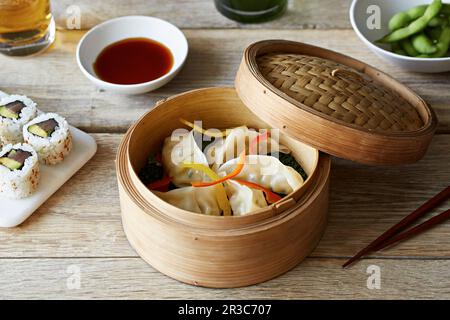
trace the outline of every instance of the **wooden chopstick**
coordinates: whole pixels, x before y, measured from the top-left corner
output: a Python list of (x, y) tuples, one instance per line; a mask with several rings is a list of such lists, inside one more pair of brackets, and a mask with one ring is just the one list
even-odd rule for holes
[(392, 237), (386, 242), (376, 248), (376, 251), (381, 250), (398, 242), (408, 239), (425, 231), (445, 221), (450, 218), (450, 209), (449, 209), (436, 216), (431, 218), (423, 223), (397, 235)]
[(366, 247), (360, 251), (353, 257), (346, 262), (343, 266), (344, 268), (350, 265), (355, 262), (368, 253), (373, 251), (379, 247), (385, 242), (389, 239), (405, 229), (414, 222), (419, 219), (429, 211), (450, 197), (450, 185), (432, 198), (423, 204), (418, 208), (410, 214), (401, 220), (400, 222), (393, 226), (372, 242)]

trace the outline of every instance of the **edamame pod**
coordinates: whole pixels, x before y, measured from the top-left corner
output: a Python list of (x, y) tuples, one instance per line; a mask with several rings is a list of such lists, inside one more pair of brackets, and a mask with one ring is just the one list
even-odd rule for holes
[(401, 46), (399, 42), (396, 42), (391, 44), (391, 48), (392, 52), (393, 52), (400, 55), (406, 55), (404, 56), (409, 55), (406, 52)]
[(400, 45), (404, 52), (405, 50), (406, 54), (407, 55), (413, 57), (420, 55), (420, 53), (416, 50), (412, 44), (410, 39), (408, 38), (401, 41), (400, 40)]
[(429, 5), (421, 5), (410, 9), (404, 12), (400, 12), (395, 15), (390, 19), (389, 24), (389, 29), (391, 32), (397, 30), (406, 26), (412, 21), (424, 15), (425, 12), (428, 6)]
[(441, 16), (437, 16), (432, 19), (428, 24), (428, 27), (442, 27), (442, 28), (446, 27), (449, 23), (449, 18), (445, 15)]
[(427, 55), (421, 55), (418, 57), (427, 58), (438, 58), (446, 56), (450, 46), (450, 27), (447, 27), (443, 29), (438, 42), (436, 44), (437, 50), (435, 53)]
[(426, 28), (429, 22), (437, 15), (438, 15), (442, 7), (442, 3), (441, 0), (435, 0), (426, 8), (424, 15), (410, 23), (408, 26), (401, 28), (389, 34), (378, 41), (378, 42), (383, 43), (390, 43), (402, 40), (422, 31)]
[(415, 35), (411, 38), (411, 42), (415, 50), (416, 50), (421, 54), (432, 54), (436, 52), (437, 52), (437, 46), (433, 44), (433, 41), (429, 38), (428, 38), (424, 32)]

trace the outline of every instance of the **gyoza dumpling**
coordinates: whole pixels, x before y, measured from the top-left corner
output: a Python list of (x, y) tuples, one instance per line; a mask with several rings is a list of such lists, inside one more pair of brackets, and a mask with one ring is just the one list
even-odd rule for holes
[(206, 157), (198, 146), (194, 138), (193, 130), (191, 132), (179, 135), (175, 139), (171, 136), (165, 139), (162, 151), (162, 163), (168, 175), (172, 178), (172, 182), (177, 186), (181, 187), (191, 185), (191, 182), (195, 182), (204, 181), (205, 175), (203, 171), (189, 168), (184, 168), (180, 165), (184, 162), (188, 162), (202, 164), (209, 166)]
[(207, 215), (221, 215), (221, 210), (215, 195), (215, 186), (209, 187), (185, 187), (164, 192), (153, 191), (156, 195), (165, 201), (181, 209), (193, 212), (206, 214)]
[(229, 199), (230, 204), (233, 212), (233, 215), (238, 216), (243, 215), (268, 206), (263, 193), (261, 190), (256, 190), (240, 184), (238, 182), (228, 179), (226, 189)]
[[(225, 139), (217, 139), (206, 148), (205, 153), (209, 164), (216, 168), (227, 161), (238, 157), (245, 148), (247, 154), (249, 154), (249, 146), (252, 141), (262, 133), (257, 131), (248, 129), (245, 125), (237, 128), (230, 129)], [(277, 152), (281, 151), (285, 153), (289, 152), (288, 148), (284, 146), (280, 146), (278, 142), (274, 139), (270, 138), (267, 140), (263, 140), (258, 143), (258, 154), (267, 154), (273, 152)]]
[[(241, 172), (235, 178), (255, 183), (271, 190), (276, 193), (283, 194), (288, 194), (299, 188), (304, 182), (300, 174), (294, 169), (281, 163), (276, 157), (263, 155), (249, 155)], [(235, 158), (225, 163), (218, 169), (219, 175), (223, 176), (234, 171), (238, 162), (239, 158)]]

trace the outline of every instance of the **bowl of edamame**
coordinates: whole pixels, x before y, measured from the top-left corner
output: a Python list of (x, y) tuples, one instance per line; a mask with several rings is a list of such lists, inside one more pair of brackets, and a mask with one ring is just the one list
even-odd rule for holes
[(350, 18), (353, 28), (361, 40), (374, 52), (385, 59), (410, 71), (432, 73), (445, 72), (450, 71), (450, 0), (353, 0), (350, 11)]

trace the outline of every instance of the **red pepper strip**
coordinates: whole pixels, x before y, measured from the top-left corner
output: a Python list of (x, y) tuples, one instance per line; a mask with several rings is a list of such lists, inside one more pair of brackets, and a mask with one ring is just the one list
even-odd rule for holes
[(268, 189), (260, 185), (251, 182), (235, 179), (231, 179), (241, 184), (251, 188), (257, 189), (263, 191), (265, 195), (268, 202), (272, 204), (273, 203), (277, 202), (282, 199), (282, 197)]
[(269, 135), (267, 131), (263, 133), (254, 138), (250, 143), (249, 148), (249, 153), (251, 154), (255, 154), (256, 152), (257, 147), (261, 141), (265, 141), (267, 140)]
[(246, 157), (245, 150), (241, 152), (235, 171), (234, 169), (231, 173), (230, 173), (222, 178), (219, 179), (214, 181), (204, 182), (194, 182), (193, 181), (192, 186), (197, 187), (206, 187), (214, 185), (221, 183), (238, 175), (242, 170), (244, 166)]
[(150, 190), (154, 190), (158, 191), (167, 192), (168, 190), (169, 185), (171, 181), (171, 179), (170, 177), (166, 175), (166, 176), (159, 180), (151, 182), (147, 186)]

